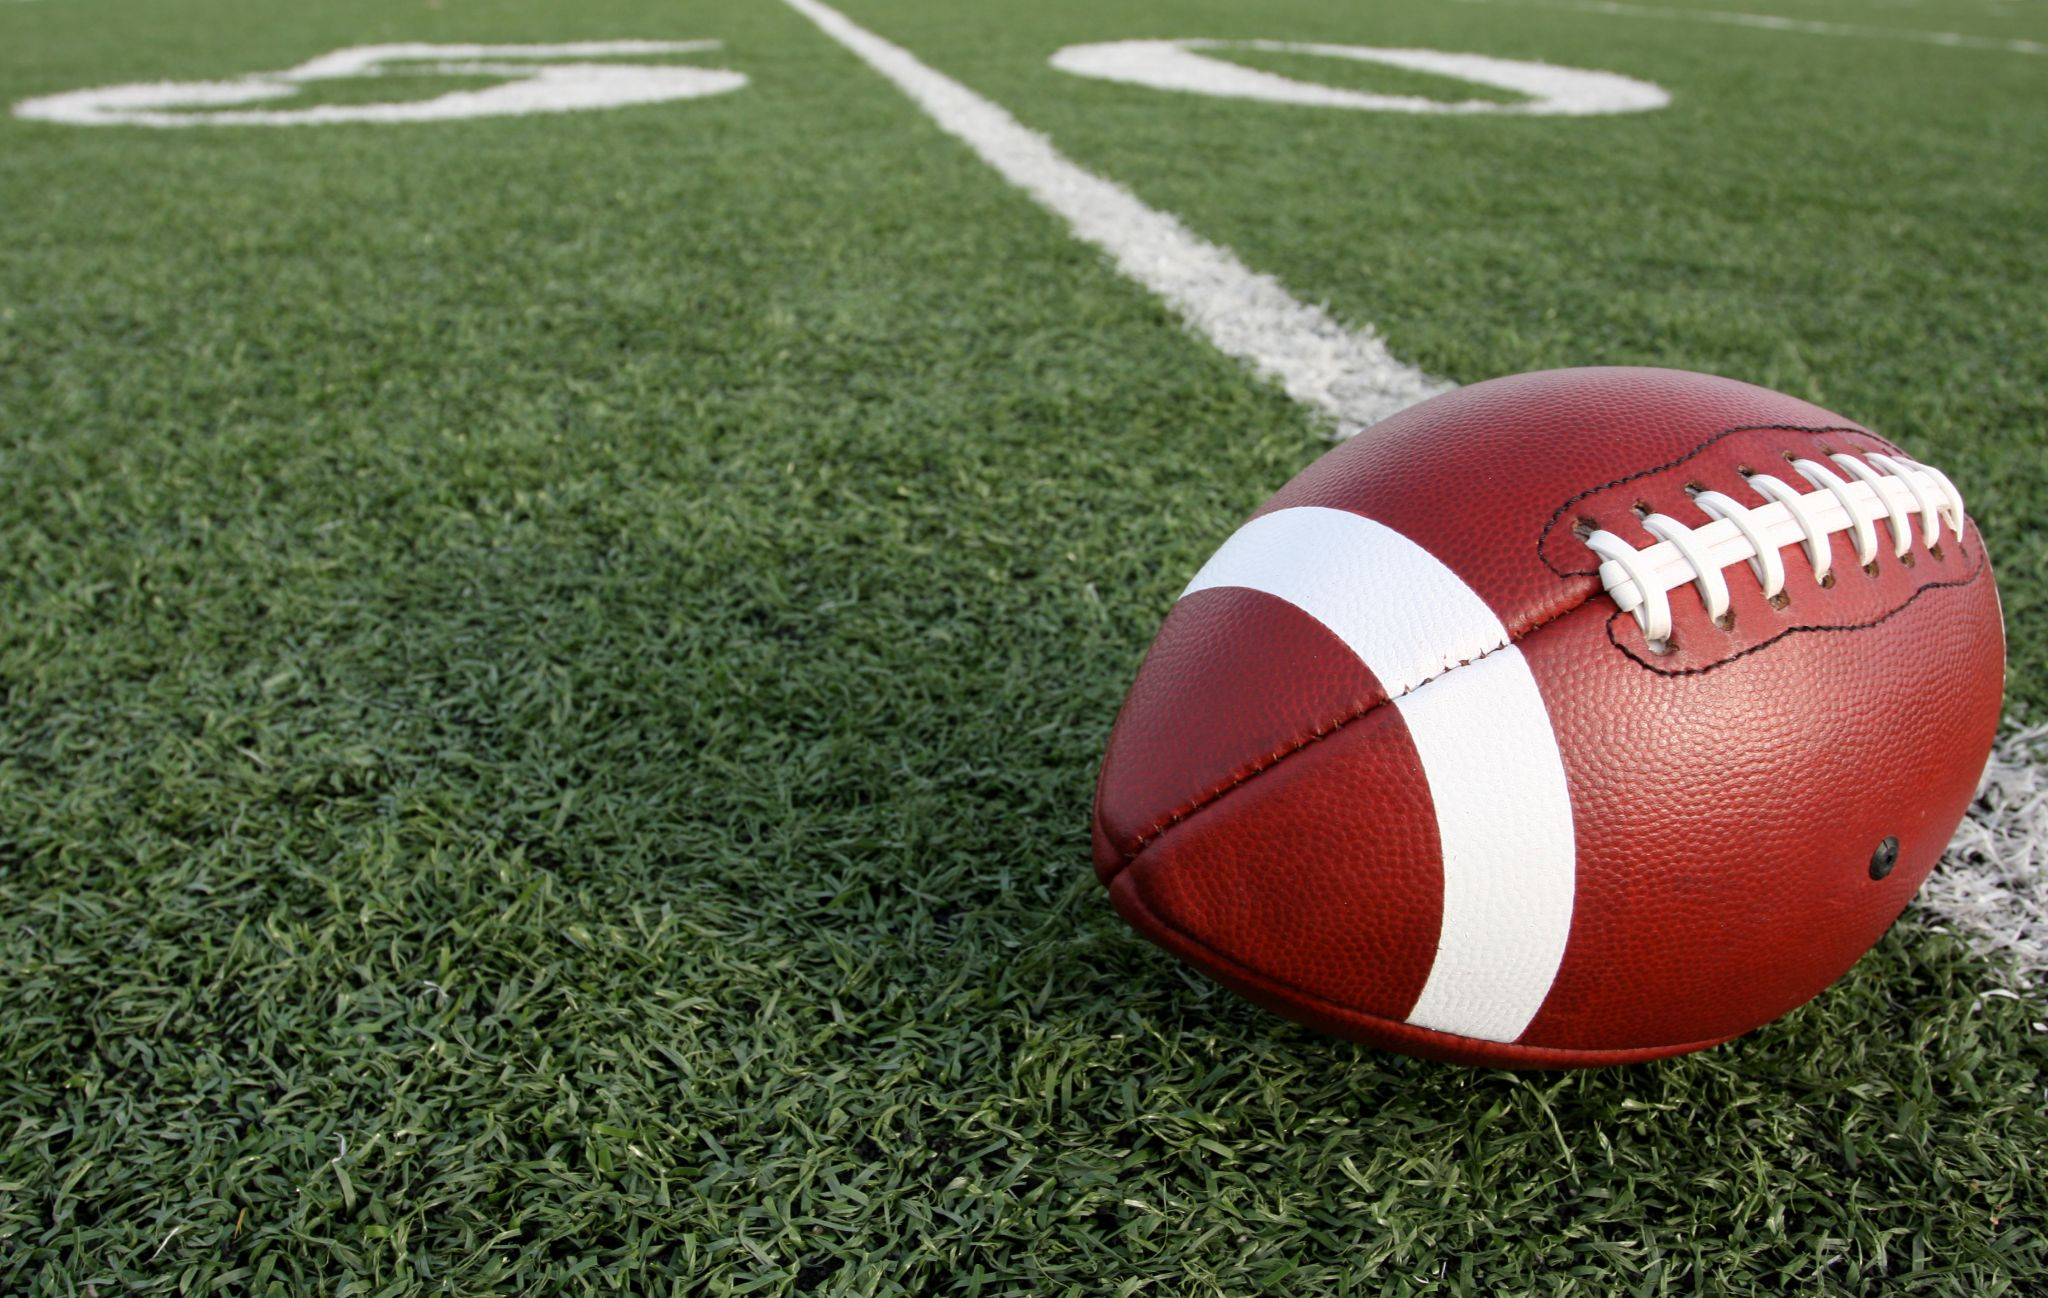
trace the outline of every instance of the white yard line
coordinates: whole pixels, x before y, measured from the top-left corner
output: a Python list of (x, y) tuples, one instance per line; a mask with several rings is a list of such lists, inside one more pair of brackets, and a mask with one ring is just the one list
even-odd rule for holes
[(1727, 25), (1807, 34), (1893, 40), (1935, 46), (2034, 55), (2048, 55), (2048, 43), (2030, 40), (1989, 37), (1959, 33), (1883, 28), (1744, 12), (1655, 7), (1614, 0), (1462, 0), (1474, 4), (1505, 4), (1511, 7), (1535, 7), (1631, 17), (1643, 17)]
[(1346, 434), (1451, 387), (1397, 360), (1371, 328), (1348, 328), (1318, 306), (1297, 301), (1275, 278), (1249, 270), (1231, 251), (1197, 237), (1172, 214), (1149, 207), (1126, 189), (1075, 164), (997, 105), (926, 65), (907, 51), (865, 30), (817, 0), (785, 1), (890, 81), (1014, 185), (1066, 222), (1077, 237), (1105, 251), (1120, 272), (1159, 296), (1220, 350), (1250, 363), (1257, 372), (1279, 383), (1290, 396), (1332, 418)]
[[(1072, 228), (1077, 237), (1106, 251), (1119, 271), (1159, 295), (1217, 347), (1279, 382), (1292, 398), (1332, 418), (1347, 433), (1453, 386), (1398, 361), (1370, 329), (1349, 330), (1320, 308), (1296, 301), (1274, 278), (1251, 271), (1228, 250), (1199, 239), (1175, 217), (1147, 206), (1125, 189), (1079, 167), (999, 107), (816, 0), (784, 0), (905, 92), (947, 131)], [(1987, 771), (1985, 790), (1921, 895), (1920, 907), (1981, 952), (2010, 959), (2026, 988), (2048, 986), (2048, 727), (2008, 734)], [(1575, 7), (1628, 12), (1639, 7), (1592, 3)], [(1644, 10), (1659, 16), (1681, 16), (1674, 11)]]
[(2048, 993), (2048, 767), (2048, 725), (2009, 732), (1993, 755), (1978, 802), (1960, 826), (1944, 860), (1923, 887), (1917, 903), (1941, 928), (1955, 933), (1978, 952), (2010, 960), (2025, 987)]

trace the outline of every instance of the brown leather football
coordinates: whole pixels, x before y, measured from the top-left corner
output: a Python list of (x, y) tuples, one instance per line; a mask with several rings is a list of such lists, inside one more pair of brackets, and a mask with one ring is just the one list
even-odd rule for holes
[(1790, 1011), (1838, 978), (1893, 922), (1944, 849), (1984, 768), (2001, 708), (2004, 635), (1984, 545), (1949, 479), (1866, 429), (1800, 400), (1728, 379), (1667, 370), (1612, 368), (1522, 374), (1450, 392), (1384, 421), (1322, 457), (1259, 509), (1199, 571), (1168, 616), (1114, 725), (1093, 814), (1096, 865), (1119, 911), (1145, 936), (1259, 1004), (1328, 1032), (1402, 1052), (1477, 1064), (1551, 1068), (1647, 1060), (1716, 1044)]

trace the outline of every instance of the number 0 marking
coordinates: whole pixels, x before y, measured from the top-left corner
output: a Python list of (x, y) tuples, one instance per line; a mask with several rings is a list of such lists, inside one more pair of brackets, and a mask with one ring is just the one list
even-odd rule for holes
[[(1597, 115), (1658, 109), (1670, 103), (1670, 95), (1657, 85), (1613, 73), (1466, 53), (1264, 40), (1235, 41), (1182, 39), (1124, 41), (1063, 47), (1050, 58), (1052, 66), (1077, 75), (1168, 90), (1300, 105), (1423, 114)], [(1326, 57), (1387, 65), (1509, 91), (1528, 97), (1511, 103), (1477, 100), (1451, 101), (1364, 92), (1303, 81), (1201, 54), (1204, 49), (1239, 49)]]

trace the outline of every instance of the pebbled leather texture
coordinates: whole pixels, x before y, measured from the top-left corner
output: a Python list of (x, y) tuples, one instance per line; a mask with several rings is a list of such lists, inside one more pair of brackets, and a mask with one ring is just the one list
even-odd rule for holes
[[(1322, 457), (1256, 512), (1312, 506), (1356, 512), (1394, 528), (1452, 569), (1497, 616), (1536, 680), (1565, 770), (1577, 858), (1568, 940), (1542, 1006), (1512, 1042), (1434, 1032), (1404, 1021), (1430, 971), (1445, 905), (1445, 877), (1429, 783), (1390, 691), (1312, 616), (1242, 587), (1198, 591), (1171, 611), (1114, 727), (1097, 787), (1095, 861), (1118, 909), (1146, 936), (1262, 1005), (1326, 1031), (1408, 1053), (1479, 1064), (1544, 1067), (1630, 1062), (1712, 1045), (1790, 1011), (1836, 979), (1896, 918), (1936, 860), (1968, 804), (1994, 736), (2002, 696), (2003, 636), (1992, 574), (1973, 524), (1900, 562), (1882, 520), (1877, 561), (1865, 571), (1847, 534), (1833, 537), (1833, 581), (1820, 587), (1800, 546), (1784, 549), (1788, 602), (1774, 607), (1744, 565), (1725, 570), (1734, 617), (1716, 626), (1691, 586), (1671, 591), (1674, 632), (1659, 654), (1601, 590), (1582, 520), (1648, 546), (1638, 507), (1704, 525), (1688, 486), (1763, 504), (1741, 473), (1750, 468), (1812, 491), (1784, 457), (1895, 450), (1839, 416), (1781, 394), (1715, 377), (1661, 370), (1593, 368), (1514, 376), (1455, 391), (1392, 417)], [(1901, 842), (1897, 868), (1873, 881), (1870, 856), (1887, 835)]]
[[(1242, 589), (1202, 591), (1178, 603), (1167, 617), (1172, 630), (1159, 636), (1152, 666), (1135, 683), (1112, 736), (1108, 761), (1127, 774), (1115, 800), (1098, 817), (1104, 832), (1128, 847), (1141, 844), (1253, 773), (1319, 737), (1332, 725), (1386, 701), (1387, 695), (1372, 674), (1331, 632), (1304, 611), (1266, 594)], [(1180, 703), (1192, 698), (1238, 700), (1232, 707), (1186, 709)], [(1275, 676), (1274, 662), (1300, 664), (1302, 669)], [(1124, 858), (1119, 852), (1103, 868), (1113, 870)]]

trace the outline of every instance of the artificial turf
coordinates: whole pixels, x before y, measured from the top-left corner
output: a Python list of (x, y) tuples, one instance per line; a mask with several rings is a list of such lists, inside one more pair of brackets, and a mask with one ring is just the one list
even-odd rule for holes
[[(363, 43), (722, 39), (693, 62), (747, 73), (736, 94), (612, 112), (398, 127), (91, 129), (0, 119), (0, 852), (0, 1290), (27, 1293), (1531, 1294), (2038, 1293), (2048, 1289), (2048, 1048), (2037, 991), (1913, 917), (1819, 1001), (1731, 1046), (1653, 1066), (1526, 1076), (1427, 1065), (1324, 1039), (1241, 1004), (1127, 932), (1087, 871), (1093, 764), (1121, 694), (1173, 592), (1237, 519), (1326, 445), (1315, 421), (1201, 341), (793, 12), (764, 4), (367, 4), (332, 10), (58, 0), (0, 7), (0, 97), (251, 72)], [(1050, 133), (1072, 155), (1452, 380), (1581, 362), (1686, 364), (1782, 387), (1874, 424), (1957, 479), (2001, 566), (2018, 712), (2048, 706), (2048, 394), (2041, 59), (1501, 6), (1101, 3), (967, 9), (874, 0), (846, 11)], [(1176, 97), (1060, 75), (1045, 56), (1079, 41), (1190, 35), (1423, 46), (1614, 69), (1673, 89), (1668, 110), (1584, 121), (1406, 118)]]

